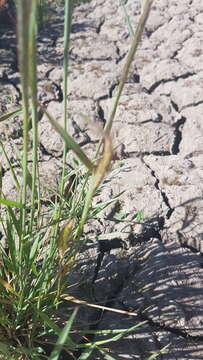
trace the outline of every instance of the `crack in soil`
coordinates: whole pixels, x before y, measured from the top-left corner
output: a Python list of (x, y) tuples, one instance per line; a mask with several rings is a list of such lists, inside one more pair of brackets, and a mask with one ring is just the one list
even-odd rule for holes
[(173, 144), (171, 148), (171, 152), (173, 155), (177, 155), (180, 151), (179, 147), (182, 140), (182, 129), (186, 121), (186, 119), (183, 115), (173, 126), (175, 128), (174, 133), (174, 139)]
[(101, 31), (101, 29), (105, 21), (105, 17), (103, 16), (100, 21), (97, 27), (96, 28), (96, 32), (98, 35)]
[(148, 88), (143, 87), (143, 91), (144, 91), (148, 94), (152, 94), (161, 84), (165, 84), (169, 82), (176, 82), (180, 79), (186, 79), (195, 75), (197, 74), (194, 72), (186, 72), (186, 73), (166, 79), (162, 79), (157, 81), (150, 86), (150, 88), (146, 89)]
[(191, 103), (186, 105), (181, 108), (181, 111), (187, 108), (191, 107), (195, 107), (200, 105), (203, 104), (203, 100), (199, 100), (201, 101)]
[(198, 342), (202, 342), (203, 340), (203, 336), (199, 335), (194, 335), (194, 336), (187, 333), (185, 329), (185, 331), (178, 328), (172, 328), (163, 324), (163, 325), (158, 322), (155, 321), (150, 318), (144, 313), (141, 311), (140, 310), (139, 314), (143, 322), (144, 320), (148, 321), (149, 325), (157, 331), (162, 330), (170, 332), (170, 333), (188, 340), (190, 340)]
[(180, 112), (177, 102), (176, 104), (172, 99), (171, 101), (171, 105), (174, 110), (178, 113)]
[(168, 209), (167, 213), (166, 214), (166, 218), (169, 219), (174, 211), (174, 208), (171, 207), (169, 201), (169, 200), (165, 192), (162, 190), (161, 189), (159, 185), (160, 181), (158, 177), (156, 175), (155, 171), (151, 169), (151, 168), (144, 160), (142, 156), (141, 159), (141, 160), (146, 167), (151, 171), (151, 175), (155, 178), (155, 185), (154, 183), (155, 188), (159, 191), (162, 197), (163, 201), (167, 207)]
[(136, 151), (126, 152), (123, 149), (122, 155), (124, 159), (133, 157), (131, 156), (136, 156), (142, 158), (144, 156), (154, 155), (155, 156), (169, 156), (172, 154), (168, 151), (154, 151), (148, 152), (150, 151), (140, 152)]

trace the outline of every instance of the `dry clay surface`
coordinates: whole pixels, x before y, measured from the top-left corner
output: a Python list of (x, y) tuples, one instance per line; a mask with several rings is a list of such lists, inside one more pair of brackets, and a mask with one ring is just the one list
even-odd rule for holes
[[(111, 346), (113, 356), (117, 359), (147, 359), (151, 352), (161, 350), (164, 346), (169, 345), (165, 353), (158, 356), (158, 359), (169, 360), (199, 360), (203, 358), (203, 143), (203, 9), (201, 0), (155, 1), (134, 62), (121, 98), (113, 127), (113, 137), (116, 150), (111, 172), (95, 202), (107, 200), (125, 190), (117, 202), (104, 210), (100, 218), (89, 225), (86, 230), (103, 235), (103, 239), (80, 255), (74, 275), (75, 282), (85, 273), (87, 285), (80, 287), (74, 295), (87, 300), (87, 286), (93, 287), (94, 296), (90, 296), (89, 301), (98, 301), (104, 305), (135, 313), (135, 317), (115, 313), (94, 311), (81, 309), (80, 316), (82, 322), (95, 324), (90, 329), (127, 328), (140, 321), (148, 321), (140, 329)], [(69, 98), (72, 135), (89, 155), (95, 147), (95, 134), (91, 132), (91, 125), (85, 120), (87, 116), (101, 125), (105, 124), (112, 106), (116, 89), (131, 41), (119, 1), (96, 0), (75, 8), (71, 33)], [(58, 8), (48, 28), (40, 33), (38, 45), (39, 55), (38, 75), (40, 100), (57, 120), (61, 122), (62, 102), (63, 27), (62, 16), (63, 9)], [(0, 72), (1, 92), (1, 112), (7, 111), (20, 102), (21, 96), (16, 60), (15, 36), (11, 31), (3, 34), (0, 39), (1, 68)], [(46, 186), (55, 187), (61, 167), (63, 146), (60, 137), (56, 135), (45, 117), (41, 115), (39, 123), (40, 143), (40, 172)], [(0, 123), (0, 134), (6, 141), (7, 154), (14, 163), (13, 144), (20, 147), (22, 142), (22, 123), (16, 118)], [(7, 163), (2, 156), (3, 174), (3, 186), (5, 195), (16, 197)], [(126, 8), (134, 29), (140, 16), (140, 5), (138, 1), (126, 1)], [(105, 240), (105, 233), (120, 230), (123, 234), (122, 239)], [(135, 222), (135, 213), (144, 209), (144, 222), (140, 225)], [(127, 213), (122, 222), (116, 221), (115, 214)], [(95, 353), (92, 359), (101, 359)]]

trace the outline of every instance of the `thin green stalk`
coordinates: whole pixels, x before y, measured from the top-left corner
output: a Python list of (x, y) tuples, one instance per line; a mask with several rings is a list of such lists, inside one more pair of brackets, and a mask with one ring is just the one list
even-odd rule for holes
[(27, 238), (25, 237), (26, 233), (26, 221), (27, 209), (26, 205), (27, 199), (28, 171), (28, 146), (29, 136), (28, 137), (29, 126), (29, 63), (33, 60), (28, 57), (29, 52), (29, 48), (30, 34), (29, 30), (30, 24), (30, 18), (32, 7), (32, 2), (29, 0), (18, 0), (17, 4), (18, 46), (18, 51), (20, 72), (22, 92), (22, 99), (23, 121), (23, 158), (22, 162), (23, 172), (22, 197), (23, 208), (22, 211), (22, 235), (19, 241), (19, 275), (20, 296), (18, 304), (18, 310), (16, 318), (17, 322), (20, 318), (21, 314), (20, 309), (22, 309), (24, 300), (24, 281), (25, 275), (24, 262), (24, 258), (26, 254), (26, 246)]
[[(63, 73), (63, 122), (65, 131), (67, 131), (69, 127), (68, 118), (68, 77), (69, 55), (70, 33), (71, 28), (72, 6), (72, 0), (65, 0), (64, 19), (64, 50)], [(59, 190), (61, 197), (60, 204), (59, 202), (59, 207), (56, 208), (56, 212), (55, 219), (59, 219), (60, 218), (61, 210), (61, 202), (63, 198), (64, 189), (65, 181), (65, 175), (66, 157), (68, 146), (67, 148), (67, 144), (64, 140), (63, 158), (63, 162), (61, 178), (60, 186)], [(58, 225), (57, 223), (55, 227), (54, 225), (53, 234), (56, 236), (58, 229)]]
[(35, 202), (37, 194), (37, 188), (36, 184), (37, 180), (37, 175), (38, 153), (38, 123), (37, 100), (37, 48), (36, 44), (37, 26), (37, 0), (32, 1), (32, 6), (30, 24), (30, 33), (29, 52), (29, 56), (32, 60), (30, 63), (30, 91), (31, 95), (32, 115), (32, 123), (33, 137), (32, 160), (32, 180), (31, 201), (31, 205), (30, 226), (30, 232), (32, 232), (33, 223), (35, 208)]
[(124, 0), (121, 0), (121, 5), (123, 8), (125, 19), (125, 21), (127, 25), (130, 36), (133, 37), (134, 35), (134, 30), (133, 30), (131, 22), (125, 7), (125, 3)]
[[(18, 35), (19, 49), (18, 53), (19, 55), (19, 63), (21, 79), (22, 93), (22, 99), (23, 121), (23, 177), (22, 198), (22, 202), (24, 205), (22, 212), (22, 226), (25, 231), (26, 207), (26, 203), (27, 181), (27, 172), (28, 150), (28, 141), (29, 119), (29, 78), (28, 80), (29, 68), (28, 50), (29, 42), (29, 22), (31, 7), (31, 2), (28, 0), (18, 0), (17, 3)], [(22, 237), (21, 242), (23, 241), (24, 231)]]
[[(65, 4), (64, 29), (64, 52), (63, 73), (63, 120), (65, 132), (69, 130), (68, 115), (68, 76), (69, 56), (70, 34), (71, 27), (72, 5), (72, 0), (65, 0)], [(66, 163), (67, 145), (65, 141), (64, 140), (63, 161), (63, 165), (61, 181), (60, 188), (60, 194), (63, 195), (64, 190), (65, 168)]]
[[(134, 35), (130, 49), (128, 53), (127, 58), (122, 71), (121, 77), (116, 94), (112, 110), (110, 114), (110, 116), (106, 124), (104, 131), (106, 134), (110, 134), (110, 133), (115, 115), (122, 91), (127, 79), (128, 74), (136, 52), (138, 46), (141, 39), (141, 36), (146, 22), (149, 15), (153, 0), (145, 0), (143, 7), (142, 13), (138, 23), (137, 28)], [(101, 145), (101, 141), (100, 141), (96, 154), (97, 156)]]
[(134, 56), (141, 38), (142, 33), (149, 14), (152, 4), (153, 0), (146, 0), (143, 6), (143, 9), (142, 14), (138, 23), (136, 31), (129, 51), (127, 57), (121, 76), (120, 82), (118, 87), (110, 117), (105, 127), (105, 131), (108, 135), (109, 134), (111, 130), (116, 111), (120, 98), (123, 88), (126, 82), (129, 71), (134, 58)]

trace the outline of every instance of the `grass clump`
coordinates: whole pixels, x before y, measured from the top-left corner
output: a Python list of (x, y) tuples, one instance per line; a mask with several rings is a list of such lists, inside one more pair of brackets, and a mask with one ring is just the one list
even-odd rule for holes
[[(39, 13), (40, 6), (49, 4), (45, 1), (29, 0), (17, 0), (17, 7), (18, 50), (22, 97), (22, 108), (0, 117), (0, 122), (17, 115), (22, 116), (23, 124), (23, 147), (22, 154), (18, 155), (20, 166), (22, 170), (22, 179), (18, 176), (15, 169), (6, 154), (3, 142), (0, 144), (8, 163), (18, 195), (16, 200), (5, 197), (2, 188), (3, 175), (0, 171), (0, 189), (1, 223), (4, 234), (5, 244), (0, 246), (0, 359), (10, 360), (17, 359), (44, 359), (57, 360), (62, 349), (67, 356), (76, 352), (80, 351), (79, 360), (87, 359), (95, 349), (101, 353), (105, 359), (112, 359), (102, 345), (119, 339), (129, 332), (137, 329), (142, 324), (137, 324), (129, 329), (111, 331), (112, 339), (77, 344), (71, 339), (70, 334), (72, 326), (77, 314), (77, 309), (70, 311), (68, 320), (62, 331), (62, 322), (57, 317), (57, 309), (60, 302), (64, 299), (88, 306), (93, 306), (62, 294), (67, 285), (67, 275), (72, 271), (78, 254), (85, 242), (83, 231), (85, 223), (97, 214), (107, 203), (96, 208), (92, 208), (92, 200), (98, 188), (109, 170), (113, 154), (113, 146), (111, 136), (112, 125), (121, 93), (124, 85), (147, 18), (152, 4), (152, 0), (145, 1), (142, 14), (136, 31), (132, 36), (132, 42), (121, 77), (111, 114), (104, 130), (100, 130), (101, 138), (96, 154), (92, 154), (92, 158), (88, 157), (69, 134), (67, 93), (68, 85), (68, 60), (70, 36), (71, 19), (74, 1), (66, 0), (64, 14), (64, 63), (63, 86), (63, 127), (59, 125), (51, 115), (39, 104), (37, 92), (37, 47), (36, 43)], [(46, 224), (42, 225), (41, 220), (42, 196), (40, 190), (40, 179), (38, 175), (38, 111), (44, 112), (55, 130), (60, 134), (64, 141), (63, 169), (57, 194), (52, 202), (51, 212)], [(78, 166), (75, 170), (66, 168), (67, 149), (72, 150), (75, 154)], [(32, 166), (28, 167), (28, 160), (30, 141), (32, 141)], [(32, 123), (32, 139), (30, 140), (29, 130), (30, 122)], [(80, 182), (80, 191), (74, 191)], [(100, 159), (95, 162), (101, 148)]]

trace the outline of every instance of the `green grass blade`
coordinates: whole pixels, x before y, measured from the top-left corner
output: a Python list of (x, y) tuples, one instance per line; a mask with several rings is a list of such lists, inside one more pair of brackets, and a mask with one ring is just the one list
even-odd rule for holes
[(169, 346), (169, 344), (167, 345), (159, 351), (154, 353), (149, 357), (145, 360), (153, 360), (157, 358), (159, 356), (163, 354), (164, 354), (164, 353)]
[(96, 346), (94, 346), (94, 343), (91, 348), (85, 349), (81, 355), (79, 356), (78, 360), (84, 360), (88, 359), (90, 355), (91, 355), (94, 350)]
[(124, 0), (121, 0), (121, 4), (124, 12), (125, 20), (125, 21), (127, 25), (130, 36), (133, 37), (134, 35), (134, 31), (131, 23), (130, 18), (126, 10), (125, 4)]
[[(63, 124), (65, 131), (69, 131), (68, 114), (68, 77), (69, 55), (70, 35), (71, 29), (72, 7), (73, 7), (72, 0), (65, 0), (64, 17), (64, 39), (63, 70)], [(67, 150), (68, 146), (66, 141), (64, 141), (63, 160), (62, 174), (61, 178), (60, 189), (60, 195), (63, 195), (64, 191), (65, 179), (65, 172), (66, 160)]]
[[(9, 249), (9, 253), (15, 273), (17, 272), (17, 266), (18, 260), (16, 248), (15, 233), (12, 225), (8, 220), (7, 222), (7, 229), (6, 233), (7, 243)], [(15, 221), (15, 216), (14, 212), (12, 215), (12, 208), (8, 209), (8, 210), (11, 216), (15, 227), (19, 237), (20, 239), (21, 233), (21, 229), (17, 220), (17, 218)]]
[(129, 52), (128, 53), (126, 61), (124, 65), (119, 84), (116, 94), (115, 99), (111, 113), (108, 121), (105, 127), (105, 131), (108, 135), (110, 133), (117, 108), (123, 88), (127, 79), (128, 74), (136, 51), (139, 44), (144, 27), (150, 12), (151, 7), (153, 2), (153, 0), (146, 0), (144, 4), (142, 13), (135, 32)]
[(40, 310), (33, 306), (33, 307), (35, 310), (39, 315), (47, 326), (51, 329), (52, 329), (55, 334), (59, 336), (60, 336), (61, 331), (58, 325), (54, 323), (54, 321), (50, 319), (50, 315), (49, 317), (45, 312), (40, 311)]
[(37, 252), (38, 248), (39, 250), (40, 236), (37, 236), (32, 245), (32, 247), (31, 247), (29, 256), (30, 264), (32, 264), (32, 263), (35, 259)]
[[(32, 7), (32, 2), (25, 0), (19, 0), (17, 1), (18, 39), (19, 48), (18, 50), (19, 64), (21, 81), (22, 93), (22, 99), (23, 121), (23, 180), (22, 201), (24, 205), (26, 205), (27, 177), (28, 148), (28, 142), (29, 120), (29, 62), (33, 61), (28, 57), (29, 51), (29, 42), (32, 40), (28, 37), (30, 36), (29, 27), (30, 18)], [(22, 213), (23, 217), (23, 228), (25, 228), (26, 210), (25, 206)]]
[(103, 355), (105, 360), (118, 360), (108, 354), (107, 352), (102, 349), (98, 347), (97, 346), (97, 350)]
[[(33, 223), (35, 208), (35, 201), (38, 196), (36, 183), (37, 179), (37, 168), (38, 164), (37, 160), (38, 152), (38, 113), (37, 109), (38, 105), (37, 100), (37, 52), (36, 40), (37, 32), (37, 25), (36, 21), (37, 17), (37, 0), (32, 0), (31, 18), (30, 16), (29, 33), (29, 56), (32, 60), (30, 63), (30, 91), (31, 95), (32, 117), (33, 143), (32, 154), (32, 167), (31, 190), (31, 204), (30, 227), (30, 231), (32, 232)], [(39, 198), (38, 201), (39, 203)]]
[[(63, 330), (62, 330), (56, 343), (55, 349), (52, 352), (49, 358), (49, 360), (58, 360), (60, 353), (69, 336), (70, 331), (75, 318), (77, 313), (78, 309), (76, 308), (71, 315), (66, 325)], [(76, 348), (76, 344), (75, 344), (71, 341), (75, 346)], [(70, 342), (70, 337), (69, 340)]]
[[(141, 37), (143, 30), (151, 9), (152, 4), (154, 0), (145, 0), (145, 2), (143, 5), (143, 10), (135, 32), (133, 37), (131, 46), (129, 51), (122, 71), (121, 76), (118, 87), (116, 93), (112, 109), (108, 120), (106, 123), (104, 130), (106, 134), (110, 134), (113, 122), (116, 112), (122, 91), (127, 79), (128, 74), (138, 46), (141, 39)], [(100, 141), (96, 152), (96, 158), (98, 154), (101, 146), (102, 141)]]
[(23, 208), (23, 204), (19, 202), (3, 198), (0, 198), (0, 204), (2, 204), (10, 207), (14, 207), (22, 209)]
[[(127, 329), (121, 329), (118, 334), (112, 337), (112, 338), (96, 341), (94, 344), (97, 346), (98, 346), (111, 342), (115, 342), (119, 340), (125, 336), (128, 333), (132, 332), (136, 330), (144, 324), (147, 322), (145, 321), (143, 321)], [(88, 348), (92, 346), (91, 342), (86, 344), (82, 344), (77, 347), (81, 348), (80, 347)]]
[(69, 128), (67, 116), (67, 108), (68, 110), (67, 102), (68, 96), (67, 98), (68, 90), (68, 72), (69, 58), (69, 54), (70, 36), (71, 26), (72, 6), (73, 8), (72, 0), (65, 0), (64, 19), (64, 58), (63, 69), (64, 67), (63, 74), (63, 108), (64, 124), (64, 128), (67, 132)]
[(21, 114), (22, 114), (22, 108), (18, 109), (14, 111), (4, 114), (0, 116), (0, 122), (5, 120), (9, 120), (9, 119)]
[(8, 157), (7, 153), (6, 152), (3, 144), (0, 138), (0, 145), (1, 147), (6, 160), (11, 171), (12, 176), (14, 181), (14, 185), (16, 186), (17, 190), (20, 190), (20, 185), (17, 177), (15, 173), (14, 169), (10, 160)]

